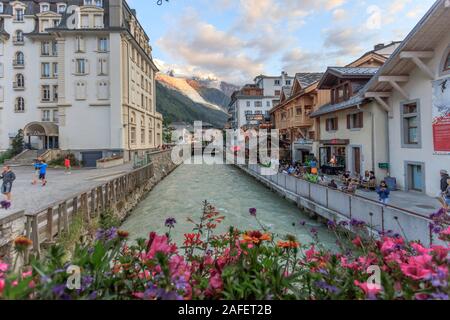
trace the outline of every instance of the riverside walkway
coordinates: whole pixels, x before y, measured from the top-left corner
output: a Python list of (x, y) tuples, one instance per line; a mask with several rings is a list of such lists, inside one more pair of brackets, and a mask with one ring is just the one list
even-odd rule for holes
[(8, 210), (0, 210), (0, 217), (8, 213), (23, 210), (30, 213), (46, 207), (56, 201), (68, 198), (73, 195), (94, 187), (104, 182), (112, 179), (120, 175), (133, 170), (131, 163), (107, 169), (90, 169), (72, 170), (72, 174), (65, 174), (63, 169), (49, 169), (47, 173), (48, 184), (43, 188), (39, 182), (36, 186), (31, 184), (34, 172), (32, 167), (14, 167), (13, 170), (16, 174), (17, 178), (13, 185), (12, 195), (13, 195), (12, 207)]

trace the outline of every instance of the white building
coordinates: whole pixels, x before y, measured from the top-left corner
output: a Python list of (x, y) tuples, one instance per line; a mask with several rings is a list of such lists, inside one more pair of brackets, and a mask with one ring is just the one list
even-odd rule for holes
[(263, 90), (255, 85), (246, 85), (240, 90), (233, 93), (229, 108), (229, 113), (231, 114), (230, 123), (232, 129), (239, 129), (255, 127), (265, 119), (270, 117), (270, 111), (274, 105), (275, 96), (266, 96), (263, 94)]
[(374, 97), (377, 101), (388, 113), (389, 150), (388, 154), (391, 176), (396, 178), (399, 187), (407, 191), (412, 190), (435, 196), (439, 191), (440, 170), (445, 169), (450, 171), (450, 2), (443, 0), (438, 0), (406, 38), (397, 50), (380, 69), (373, 79), (368, 83), (366, 97)]
[[(162, 116), (155, 111), (155, 74), (158, 70), (153, 62), (148, 37), (137, 19), (134, 10), (130, 9), (125, 0), (51, 0), (41, 1), (24, 0), (0, 2), (0, 150), (7, 150), (13, 137), (22, 129), (29, 147), (37, 149), (59, 149), (73, 152), (87, 165), (91, 165), (98, 159), (114, 153), (123, 153), (127, 161), (135, 155), (140, 155), (162, 144)], [(73, 12), (72, 5), (78, 6)]]
[(255, 84), (260, 88), (263, 89), (263, 96), (273, 96), (275, 97), (274, 101), (274, 105), (277, 105), (279, 103), (280, 97), (284, 87), (289, 87), (293, 86), (295, 77), (289, 75), (283, 71), (280, 76), (269, 76), (261, 75), (257, 76), (254, 80)]

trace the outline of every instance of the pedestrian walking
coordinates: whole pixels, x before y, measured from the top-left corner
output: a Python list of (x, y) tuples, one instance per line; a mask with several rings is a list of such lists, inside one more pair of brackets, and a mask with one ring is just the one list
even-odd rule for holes
[(66, 156), (64, 161), (65, 173), (70, 175), (71, 173), (71, 162), (69, 156)]
[(13, 182), (16, 180), (16, 176), (13, 171), (12, 171), (10, 166), (5, 166), (0, 176), (0, 180), (3, 180), (2, 184), (1, 189), (2, 194), (5, 196), (5, 200), (0, 203), (0, 207), (6, 209), (10, 208), (12, 199), (12, 195), (11, 194)]
[(379, 196), (379, 201), (385, 205), (387, 205), (389, 201), (390, 193), (389, 187), (385, 181), (383, 181), (379, 184), (381, 185), (376, 189), (376, 191)]
[(39, 177), (40, 170), (39, 168), (41, 161), (41, 159), (39, 158), (37, 159), (35, 159), (33, 166), (34, 169), (32, 181), (32, 185), (36, 185), (38, 181)]
[(440, 173), (441, 178), (440, 183), (440, 187), (441, 193), (442, 193), (446, 192), (447, 188), (447, 181), (450, 177), (447, 170), (441, 170)]
[(39, 171), (40, 169), (39, 176), (39, 180), (41, 180), (42, 184), (42, 186), (46, 186), (47, 182), (46, 177), (48, 165), (45, 160), (42, 160), (39, 166)]

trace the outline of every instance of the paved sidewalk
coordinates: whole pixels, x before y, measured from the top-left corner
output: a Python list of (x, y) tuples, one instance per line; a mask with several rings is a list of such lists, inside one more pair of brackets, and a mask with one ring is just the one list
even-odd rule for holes
[[(411, 192), (397, 191), (391, 191), (389, 201), (389, 205), (406, 210), (422, 215), (427, 217), (441, 208), (442, 206), (439, 201), (435, 198), (429, 196), (422, 193), (410, 191)], [(380, 201), (378, 195), (375, 191), (363, 189), (359, 189), (356, 191), (356, 195), (376, 201)], [(342, 183), (338, 182), (336, 177), (325, 176), (325, 179), (328, 183), (332, 179), (336, 180), (339, 187), (343, 187)]]
[(17, 178), (13, 185), (12, 195), (13, 195), (12, 207), (7, 211), (0, 209), (0, 216), (8, 212), (12, 213), (24, 209), (28, 212), (34, 212), (45, 207), (50, 204), (65, 199), (89, 189), (132, 170), (132, 164), (128, 163), (117, 167), (105, 169), (92, 169), (72, 170), (72, 175), (65, 174), (63, 169), (49, 169), (47, 174), (48, 184), (43, 188), (39, 182), (36, 186), (31, 184), (34, 172), (32, 167), (14, 167), (13, 170), (16, 174)]

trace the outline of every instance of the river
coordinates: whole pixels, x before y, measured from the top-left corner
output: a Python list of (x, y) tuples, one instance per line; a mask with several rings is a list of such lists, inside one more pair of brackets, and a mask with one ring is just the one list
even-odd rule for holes
[[(272, 232), (280, 236), (288, 234), (295, 235), (301, 243), (309, 243), (313, 240), (308, 230), (315, 227), (318, 231), (320, 240), (324, 246), (330, 248), (335, 246), (336, 237), (327, 228), (300, 211), (296, 205), (282, 198), (234, 166), (226, 165), (189, 165), (185, 164), (180, 166), (154, 188), (149, 194), (136, 208), (121, 228), (128, 231), (132, 239), (147, 237), (150, 231), (161, 233), (168, 231), (164, 225), (166, 218), (173, 217), (178, 221), (172, 233), (173, 239), (180, 244), (184, 238), (184, 233), (192, 233), (192, 225), (186, 219), (190, 217), (197, 221), (201, 214), (203, 201), (207, 200), (218, 209), (226, 218), (216, 232), (226, 231), (230, 225), (235, 226), (241, 230), (252, 230), (259, 229), (258, 224), (249, 213), (249, 208), (257, 208), (257, 215), (262, 224)], [(299, 225), (302, 221), (306, 221), (306, 228)]]

